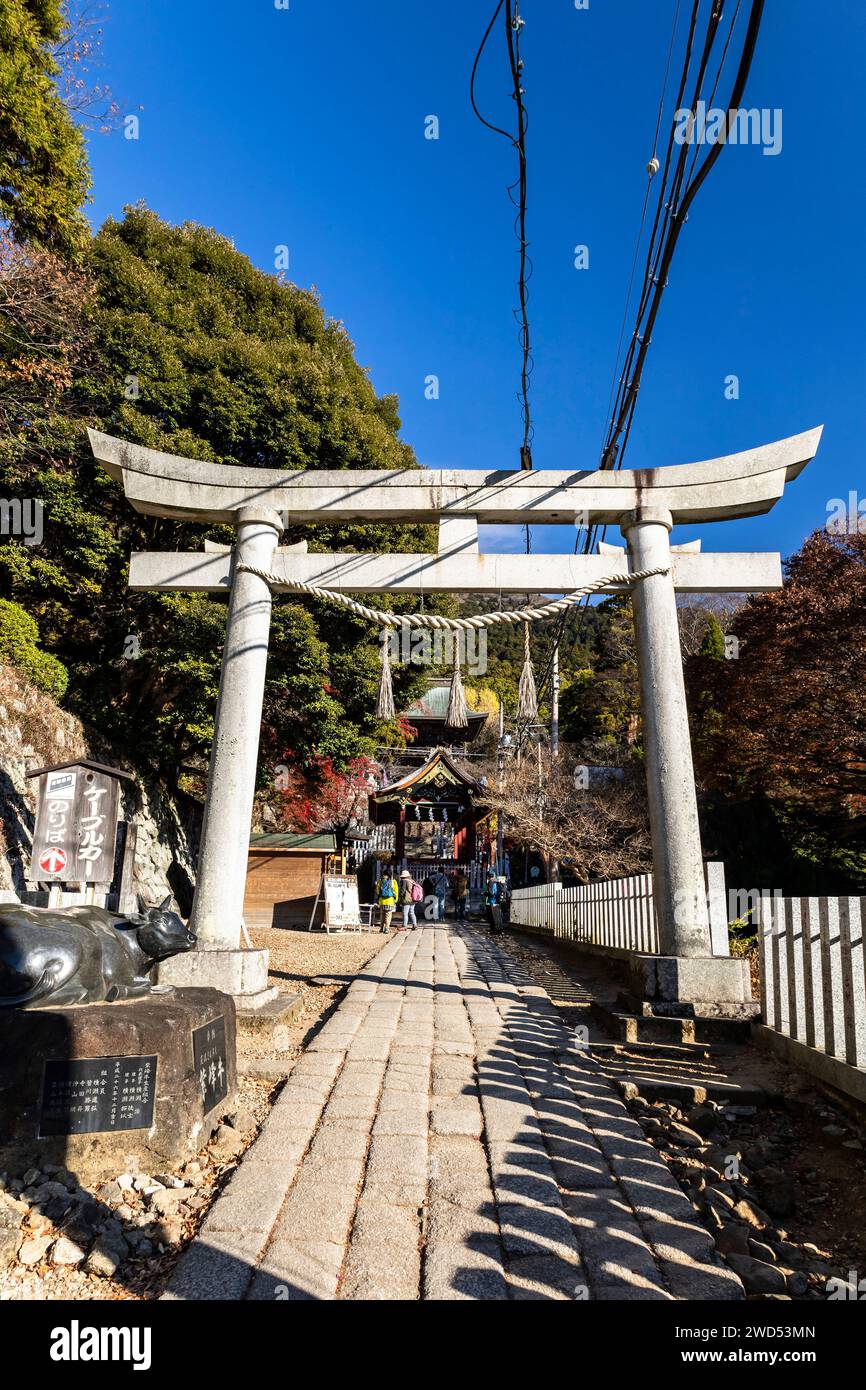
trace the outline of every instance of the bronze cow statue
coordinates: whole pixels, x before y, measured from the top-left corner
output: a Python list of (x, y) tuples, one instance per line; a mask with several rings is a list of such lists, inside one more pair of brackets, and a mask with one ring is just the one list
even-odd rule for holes
[(31, 907), (14, 903), (0, 905), (0, 1007), (50, 1006), (125, 1000), (147, 995), (155, 988), (147, 974), (157, 962), (195, 947), (196, 937), (169, 908), (170, 896), (159, 907), (147, 906), (139, 898), (139, 911), (125, 916), (95, 906), (85, 905), (59, 909)]

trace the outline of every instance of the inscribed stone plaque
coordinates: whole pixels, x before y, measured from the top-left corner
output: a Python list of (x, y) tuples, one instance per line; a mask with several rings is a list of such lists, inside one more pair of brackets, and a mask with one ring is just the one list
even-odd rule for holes
[(47, 1060), (45, 1065), (39, 1127), (39, 1137), (45, 1137), (149, 1128), (153, 1124), (157, 1055)]
[(224, 1016), (220, 1016), (192, 1031), (194, 1061), (205, 1115), (226, 1097), (228, 1089), (228, 1070), (227, 1066), (225, 1020)]

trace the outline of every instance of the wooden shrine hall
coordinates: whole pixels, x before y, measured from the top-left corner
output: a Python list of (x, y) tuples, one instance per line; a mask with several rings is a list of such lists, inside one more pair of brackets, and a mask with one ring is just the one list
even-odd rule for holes
[(481, 801), (483, 790), (482, 784), (463, 771), (449, 754), (440, 748), (434, 751), (427, 761), (369, 796), (369, 818), (373, 825), (393, 824), (395, 828), (395, 860), (398, 864), (409, 858), (416, 863), (450, 861), (467, 864), (473, 862), (476, 852), (476, 824), (486, 814)]

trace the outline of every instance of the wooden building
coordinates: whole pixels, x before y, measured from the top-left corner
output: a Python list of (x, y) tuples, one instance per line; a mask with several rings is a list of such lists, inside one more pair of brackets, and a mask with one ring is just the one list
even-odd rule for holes
[(337, 856), (335, 836), (331, 833), (274, 833), (252, 835), (250, 841), (243, 912), (246, 927), (308, 927), (322, 876), (327, 871), (342, 872), (341, 859)]
[(476, 851), (476, 823), (484, 811), (479, 802), (484, 790), (477, 781), (461, 769), (441, 747), (423, 764), (369, 796), (369, 812), (372, 825), (394, 824), (395, 828), (395, 856), (398, 863), (408, 858), (416, 862), (443, 863), (468, 863), (474, 859)]

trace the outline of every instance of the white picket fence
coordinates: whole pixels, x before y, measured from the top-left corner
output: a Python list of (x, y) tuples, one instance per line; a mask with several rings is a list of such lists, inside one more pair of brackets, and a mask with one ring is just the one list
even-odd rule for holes
[[(634, 953), (659, 954), (659, 939), (651, 873), (564, 888), (557, 883), (513, 891), (510, 919), (513, 925), (551, 933), (556, 938), (619, 955)], [(724, 866), (721, 862), (712, 862), (705, 865), (713, 955), (729, 956)]]
[(767, 894), (760, 898), (757, 914), (761, 961), (762, 1017), (764, 1025), (775, 1032), (855, 1068), (866, 1068), (866, 960), (864, 956), (864, 926), (866, 922), (866, 897), (785, 898)]

